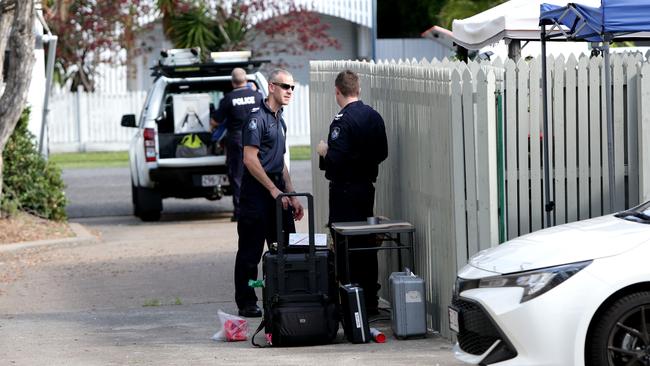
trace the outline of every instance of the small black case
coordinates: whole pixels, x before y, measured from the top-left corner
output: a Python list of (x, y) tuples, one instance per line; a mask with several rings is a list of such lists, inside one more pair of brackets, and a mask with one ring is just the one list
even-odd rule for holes
[(343, 325), (345, 334), (348, 340), (353, 343), (365, 343), (369, 342), (371, 338), (365, 303), (363, 288), (354, 284), (340, 285), (340, 294), (342, 317)]

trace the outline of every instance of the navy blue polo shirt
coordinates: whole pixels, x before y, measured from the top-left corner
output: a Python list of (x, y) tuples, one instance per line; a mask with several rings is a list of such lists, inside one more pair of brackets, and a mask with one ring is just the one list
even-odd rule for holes
[(320, 168), (325, 171), (326, 178), (333, 182), (375, 182), (378, 174), (378, 165), (388, 157), (387, 139), (384, 121), (380, 114), (371, 107), (359, 100), (348, 104), (335, 116), (330, 126), (330, 131), (328, 137), (328, 150), (325, 158), (320, 158)]
[(220, 101), (218, 110), (215, 112), (214, 119), (220, 123), (225, 122), (228, 130), (229, 134), (240, 134), (242, 130), (243, 125), (248, 121), (248, 117), (252, 109), (260, 106), (262, 99), (262, 94), (245, 86), (234, 90), (224, 96)]
[(243, 127), (242, 132), (243, 146), (254, 146), (260, 149), (258, 155), (262, 166), (267, 174), (275, 174), (282, 173), (284, 166), (284, 159), (286, 135), (286, 125), (282, 117), (283, 110), (281, 107), (276, 115), (268, 106), (264, 100), (259, 108), (253, 108), (249, 116), (248, 123)]

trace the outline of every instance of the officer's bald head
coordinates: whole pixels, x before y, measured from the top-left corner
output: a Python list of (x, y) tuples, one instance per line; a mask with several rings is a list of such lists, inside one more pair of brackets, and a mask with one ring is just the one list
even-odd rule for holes
[(359, 95), (360, 91), (359, 77), (356, 73), (350, 70), (346, 70), (339, 73), (335, 81), (335, 86), (343, 96), (348, 97), (356, 97)]
[(240, 68), (234, 68), (231, 73), (231, 79), (232, 83), (235, 87), (239, 87), (245, 85), (247, 80), (246, 77), (246, 72), (244, 69)]

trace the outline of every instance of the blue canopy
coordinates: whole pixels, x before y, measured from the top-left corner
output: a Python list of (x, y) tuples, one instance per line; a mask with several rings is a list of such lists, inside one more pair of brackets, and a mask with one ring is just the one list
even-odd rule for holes
[(601, 7), (592, 7), (574, 3), (570, 3), (565, 6), (561, 6), (545, 3), (540, 5), (540, 25), (546, 25), (559, 24), (565, 26), (569, 29), (567, 33), (571, 38), (589, 41), (608, 41), (617, 37), (622, 38), (629, 34), (641, 32), (650, 32), (650, 0), (601, 0)]

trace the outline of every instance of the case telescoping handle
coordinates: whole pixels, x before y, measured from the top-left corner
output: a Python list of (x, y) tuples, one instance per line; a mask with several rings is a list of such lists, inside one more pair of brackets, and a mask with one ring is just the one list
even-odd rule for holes
[(276, 199), (276, 223), (277, 233), (278, 253), (283, 254), (284, 250), (284, 246), (289, 243), (284, 243), (283, 222), (282, 197), (306, 197), (308, 201), (308, 218), (309, 230), (308, 234), (309, 238), (309, 251), (310, 255), (315, 255), (315, 235), (313, 197), (310, 193), (280, 193)]
[(317, 290), (316, 287), (315, 260), (315, 235), (313, 197), (310, 193), (281, 193), (276, 198), (276, 219), (277, 241), (278, 258), (279, 280), (279, 289), (283, 294), (285, 290), (285, 263), (284, 248), (288, 243), (284, 244), (283, 220), (282, 197), (306, 197), (308, 202), (308, 223), (309, 227), (308, 238), (309, 253), (308, 255), (310, 288), (312, 292)]

